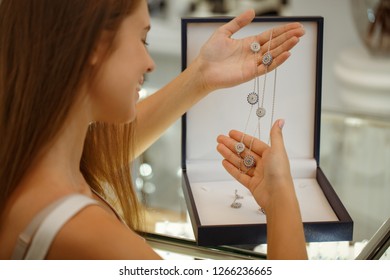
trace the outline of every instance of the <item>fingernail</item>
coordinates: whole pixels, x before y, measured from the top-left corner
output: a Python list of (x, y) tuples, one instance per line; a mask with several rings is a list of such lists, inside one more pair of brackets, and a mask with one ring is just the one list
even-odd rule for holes
[(285, 122), (285, 120), (284, 119), (280, 119), (278, 122), (278, 125), (280, 129), (283, 129)]

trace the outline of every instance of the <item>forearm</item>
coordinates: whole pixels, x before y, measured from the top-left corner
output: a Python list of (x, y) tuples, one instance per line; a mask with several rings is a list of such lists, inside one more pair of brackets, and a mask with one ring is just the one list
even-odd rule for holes
[(306, 245), (305, 240), (302, 221), (298, 202), (292, 185), (289, 191), (284, 191), (274, 195), (267, 210), (267, 238), (268, 250), (267, 255), (269, 259), (307, 259)]
[(143, 152), (151, 145), (179, 118), (192, 106), (209, 93), (209, 90), (204, 88), (202, 82), (198, 63), (194, 62), (190, 66), (171, 82), (151, 96), (140, 102), (137, 106), (137, 114), (136, 139), (135, 143), (136, 147), (136, 157)]

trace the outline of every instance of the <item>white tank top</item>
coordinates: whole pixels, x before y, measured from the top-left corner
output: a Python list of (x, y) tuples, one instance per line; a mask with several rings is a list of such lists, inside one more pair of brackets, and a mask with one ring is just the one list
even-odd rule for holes
[(57, 233), (67, 221), (84, 208), (89, 205), (97, 205), (99, 202), (87, 196), (79, 194), (73, 194), (64, 197), (53, 203), (37, 214), (28, 226), (19, 236), (13, 253), (11, 258), (14, 260), (19, 260), (23, 259), (28, 260), (41, 260), (45, 259), (49, 249)]

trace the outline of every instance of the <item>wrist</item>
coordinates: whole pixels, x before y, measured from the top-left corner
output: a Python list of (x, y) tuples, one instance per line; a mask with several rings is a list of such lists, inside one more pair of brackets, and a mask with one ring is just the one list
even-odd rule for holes
[(211, 87), (207, 81), (208, 80), (206, 75), (207, 71), (207, 63), (206, 63), (199, 57), (198, 57), (187, 67), (186, 72), (188, 69), (188, 73), (190, 73), (190, 78), (193, 85), (197, 90), (198, 93), (203, 95), (204, 96), (208, 95), (211, 92), (217, 89), (218, 88), (215, 88)]
[(272, 211), (276, 208), (281, 209), (280, 207), (284, 208), (284, 206), (288, 207), (299, 207), (292, 178), (279, 178), (278, 181), (270, 185), (267, 197), (267, 202), (263, 207), (267, 212)]

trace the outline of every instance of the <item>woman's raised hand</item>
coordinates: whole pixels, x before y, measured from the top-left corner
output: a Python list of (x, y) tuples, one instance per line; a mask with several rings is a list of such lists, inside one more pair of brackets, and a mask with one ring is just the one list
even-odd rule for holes
[[(303, 27), (300, 23), (290, 23), (282, 25), (266, 31), (260, 34), (247, 37), (240, 39), (233, 39), (232, 35), (247, 25), (253, 20), (255, 15), (253, 10), (249, 10), (236, 17), (229, 22), (218, 28), (201, 49), (200, 53), (195, 61), (199, 67), (199, 72), (203, 86), (208, 91), (212, 91), (221, 88), (234, 86), (253, 79), (256, 75), (260, 75), (265, 73), (265, 67), (261, 62), (262, 57), (269, 49), (273, 59), (272, 64), (268, 67), (268, 71), (271, 71), (286, 61), (290, 55), (290, 50), (299, 42), (299, 38), (305, 34)], [(261, 46), (259, 58), (257, 64), (258, 70), (254, 66), (254, 57), (250, 47), (251, 42), (258, 42)], [(269, 39), (272, 31), (271, 45)]]

